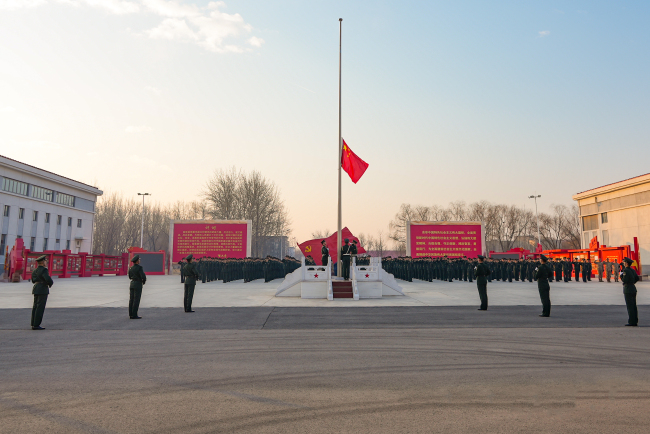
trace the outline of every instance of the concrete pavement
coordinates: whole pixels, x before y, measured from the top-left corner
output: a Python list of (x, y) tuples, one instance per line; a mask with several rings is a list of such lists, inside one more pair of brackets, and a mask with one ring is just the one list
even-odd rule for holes
[[(369, 307), (392, 306), (473, 306), (479, 303), (476, 284), (467, 282), (428, 282), (418, 281), (410, 282), (398, 281), (406, 295), (356, 301), (344, 300), (328, 301), (323, 299), (315, 300), (273, 296), (281, 280), (271, 282), (265, 283), (261, 280), (245, 283), (238, 281), (227, 283), (215, 282), (197, 285), (193, 305), (197, 307), (256, 307), (264, 306), (287, 307)], [(104, 277), (55, 279), (47, 307), (128, 307), (128, 279), (124, 276), (106, 276)], [(551, 283), (551, 298), (554, 305), (624, 305), (621, 283), (593, 282)], [(183, 307), (183, 289), (179, 276), (149, 276), (143, 292), (141, 307)], [(488, 285), (490, 306), (540, 305), (536, 282), (494, 282)], [(15, 284), (11, 283), (0, 283), (0, 308), (26, 308), (32, 305), (31, 285), (28, 281)], [(650, 281), (638, 282), (638, 304), (650, 304)]]

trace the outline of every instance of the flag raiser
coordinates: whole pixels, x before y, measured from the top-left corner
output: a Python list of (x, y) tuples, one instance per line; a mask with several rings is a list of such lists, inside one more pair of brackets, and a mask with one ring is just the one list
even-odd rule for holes
[(343, 139), (343, 146), (341, 158), (341, 166), (348, 174), (353, 182), (356, 184), (363, 175), (368, 168), (369, 164), (364, 161), (355, 154), (349, 147)]

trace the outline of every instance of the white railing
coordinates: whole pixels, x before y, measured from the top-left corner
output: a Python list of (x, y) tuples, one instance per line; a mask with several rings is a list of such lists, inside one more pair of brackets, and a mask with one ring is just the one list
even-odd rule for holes
[(356, 257), (352, 256), (352, 262), (350, 268), (350, 276), (352, 284), (353, 294), (353, 300), (359, 300), (359, 294), (357, 282), (356, 263)]
[(370, 265), (355, 266), (355, 270), (357, 275), (357, 279), (362, 282), (365, 281), (381, 281), (381, 258), (371, 257), (370, 260)]

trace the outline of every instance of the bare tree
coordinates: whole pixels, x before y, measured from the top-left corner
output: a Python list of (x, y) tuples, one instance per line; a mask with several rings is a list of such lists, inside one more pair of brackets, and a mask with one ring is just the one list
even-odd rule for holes
[(247, 174), (233, 168), (227, 171), (221, 170), (216, 172), (206, 185), (203, 195), (209, 206), (207, 211), (212, 218), (238, 220), (252, 220), (252, 253), (256, 256), (261, 255), (264, 244), (264, 237), (273, 236), (287, 236), (290, 232), (290, 221), (284, 203), (281, 198), (279, 190), (275, 184), (263, 177), (260, 172), (254, 171)]
[(581, 237), (580, 222), (579, 207), (575, 204), (568, 208), (568, 211), (565, 216), (564, 229), (563, 233), (563, 237), (567, 242), (571, 248), (576, 249), (580, 249), (581, 245), (580, 239)]
[(394, 218), (389, 224), (389, 228), (391, 232), (389, 238), (399, 243), (406, 245), (406, 229), (408, 221), (428, 221), (430, 214), (429, 208), (424, 206), (412, 206), (408, 204), (402, 204), (399, 211)]
[(312, 232), (311, 237), (312, 235), (312, 239), (326, 238), (332, 235), (334, 233), (329, 230), (330, 229), (327, 229), (323, 230), (319, 230)]

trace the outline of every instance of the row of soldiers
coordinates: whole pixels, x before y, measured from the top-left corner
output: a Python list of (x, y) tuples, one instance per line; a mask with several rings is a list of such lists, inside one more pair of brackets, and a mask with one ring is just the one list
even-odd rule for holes
[[(395, 258), (387, 257), (382, 259), (382, 265), (384, 269), (399, 279), (411, 282), (413, 278), (426, 281), (438, 280), (451, 282), (454, 280), (473, 281), (474, 270), (478, 262), (474, 259), (464, 257), (460, 258), (451, 258), (447, 257), (437, 258), (422, 257), (420, 258), (402, 257)], [(492, 272), (487, 276), (488, 282), (497, 281), (525, 281), (532, 282), (534, 278), (534, 271), (540, 264), (540, 260), (524, 259), (489, 259), (485, 258), (484, 263)], [(569, 282), (574, 275), (576, 283), (582, 275), (583, 282), (591, 281), (593, 269), (592, 263), (585, 259), (572, 261), (567, 258), (557, 258), (546, 263), (550, 271), (548, 281)], [(622, 264), (608, 260), (596, 262), (598, 278), (602, 283), (604, 276), (609, 283), (612, 277), (618, 282), (619, 272), (625, 268), (623, 262)]]
[[(285, 256), (284, 259), (268, 256), (265, 258), (245, 258), (241, 259), (235, 258), (215, 258), (205, 256), (194, 262), (199, 278), (202, 283), (207, 283), (220, 280), (224, 283), (243, 279), (245, 283), (263, 278), (266, 283), (279, 278), (283, 278), (288, 274), (300, 267), (301, 263), (293, 257)], [(181, 267), (181, 283), (185, 282), (184, 264), (183, 260), (178, 262)]]

